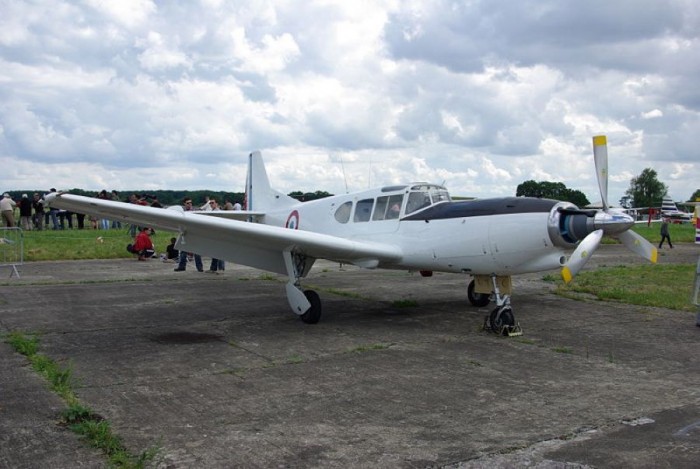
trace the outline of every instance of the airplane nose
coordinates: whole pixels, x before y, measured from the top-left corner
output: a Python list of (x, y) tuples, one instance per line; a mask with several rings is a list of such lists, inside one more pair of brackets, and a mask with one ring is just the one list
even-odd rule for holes
[(626, 231), (634, 225), (634, 219), (629, 215), (622, 213), (598, 211), (595, 215), (593, 224), (596, 229), (602, 229), (605, 234), (614, 236)]

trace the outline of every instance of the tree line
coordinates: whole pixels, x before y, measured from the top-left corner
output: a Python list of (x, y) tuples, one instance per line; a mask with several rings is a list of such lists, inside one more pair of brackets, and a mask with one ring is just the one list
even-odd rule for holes
[[(620, 205), (625, 208), (648, 207), (660, 207), (662, 200), (668, 193), (668, 186), (659, 180), (657, 172), (651, 168), (646, 168), (637, 176), (632, 178), (624, 196), (620, 201)], [(552, 199), (571, 202), (580, 208), (591, 204), (581, 191), (569, 189), (562, 183), (545, 181), (539, 182), (528, 180), (517, 186), (516, 196), (523, 196)], [(700, 198), (700, 189), (697, 189), (687, 201), (695, 201)]]
[[(195, 203), (205, 201), (207, 197), (210, 199), (214, 199), (222, 204), (227, 200), (233, 203), (237, 202), (243, 205), (246, 195), (242, 192), (235, 192), (204, 190), (135, 190), (133, 191), (118, 191), (118, 195), (120, 200), (127, 202), (132, 194), (145, 201), (150, 204), (156, 201), (164, 206), (177, 205), (182, 204), (184, 197), (191, 197)], [(301, 201), (308, 201), (326, 197), (334, 195), (324, 191), (307, 192), (295, 191), (288, 194), (289, 196)], [(43, 196), (47, 191), (43, 190), (19, 190), (15, 191), (7, 191), (14, 200), (19, 200), (23, 194), (28, 194), (30, 199), (34, 193), (38, 193)], [(89, 197), (97, 197), (99, 191), (92, 191), (75, 188), (66, 192), (73, 194)]]

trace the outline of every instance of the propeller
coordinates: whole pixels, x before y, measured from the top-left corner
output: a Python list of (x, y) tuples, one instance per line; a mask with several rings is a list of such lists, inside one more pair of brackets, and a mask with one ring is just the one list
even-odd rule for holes
[(596, 176), (600, 191), (603, 210), (607, 212), (608, 206), (608, 202), (607, 198), (608, 194), (608, 164), (607, 141), (606, 136), (595, 136), (593, 139), (593, 144), (594, 160), (596, 171)]
[(606, 136), (594, 136), (593, 141), (593, 149), (596, 174), (602, 202), (602, 210), (595, 211), (595, 215), (588, 211), (569, 209), (563, 210), (572, 214), (577, 213), (584, 214), (588, 217), (593, 217), (592, 231), (581, 241), (562, 269), (561, 274), (565, 283), (569, 283), (584, 266), (598, 247), (604, 234), (618, 238), (623, 244), (628, 249), (653, 263), (657, 262), (658, 252), (656, 248), (640, 235), (630, 230), (634, 223), (633, 217), (610, 209), (608, 203), (608, 164), (607, 141)]

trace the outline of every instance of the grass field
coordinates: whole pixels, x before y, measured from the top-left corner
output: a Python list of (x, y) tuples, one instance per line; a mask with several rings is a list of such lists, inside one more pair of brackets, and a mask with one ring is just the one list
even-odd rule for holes
[[(113, 259), (120, 258), (130, 258), (134, 256), (126, 251), (126, 245), (134, 242), (126, 229), (95, 230), (90, 229), (82, 230), (61, 230), (27, 231), (23, 232), (24, 252), (24, 262), (55, 260)], [(157, 253), (164, 252), (174, 234), (167, 232), (158, 231), (152, 238)]]
[(571, 298), (580, 298), (587, 295), (591, 295), (599, 300), (606, 301), (617, 301), (630, 304), (666, 308), (687, 311), (696, 311), (697, 307), (691, 303), (691, 297), (696, 265), (694, 259), (692, 264), (670, 265), (654, 265), (648, 264), (629, 266), (602, 267), (595, 270), (582, 272), (577, 275), (574, 281), (567, 285), (557, 279), (557, 294)]
[[(685, 223), (683, 224), (669, 224), (669, 232), (672, 242), (687, 243), (693, 243), (695, 240), (695, 227), (689, 223)], [(641, 235), (651, 242), (657, 244), (661, 240), (660, 231), (660, 223), (653, 223), (649, 226), (645, 223), (643, 224), (636, 224), (633, 230)]]

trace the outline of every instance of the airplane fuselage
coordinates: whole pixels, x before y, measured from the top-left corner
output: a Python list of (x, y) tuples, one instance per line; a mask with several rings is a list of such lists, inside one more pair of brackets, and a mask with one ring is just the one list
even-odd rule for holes
[[(548, 219), (557, 202), (552, 200), (527, 198), (502, 198), (452, 202), (442, 187), (417, 182), (411, 185), (392, 187), (333, 197), (307, 202), (282, 210), (267, 212), (264, 223), (294, 229), (343, 237), (354, 240), (381, 243), (389, 242), (400, 247), (403, 255), (400, 261), (366, 266), (398, 269), (438, 271), (459, 273), (508, 275), (560, 268), (565, 261), (565, 250), (554, 244), (548, 231)], [(389, 215), (391, 200), (398, 206), (395, 215)], [(426, 203), (421, 206), (420, 197), (428, 197)]]

